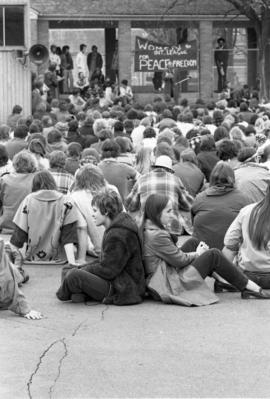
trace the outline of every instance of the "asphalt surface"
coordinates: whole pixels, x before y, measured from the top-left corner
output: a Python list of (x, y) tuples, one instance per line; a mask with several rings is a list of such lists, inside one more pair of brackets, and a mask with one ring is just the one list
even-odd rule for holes
[(220, 302), (215, 305), (197, 308), (187, 308), (174, 305), (166, 305), (148, 300), (140, 305), (124, 307), (108, 306), (95, 303), (80, 304), (64, 303), (58, 301), (55, 295), (60, 279), (60, 268), (56, 266), (26, 266), (31, 280), (22, 288), (34, 309), (39, 310), (45, 315), (45, 319), (31, 321), (17, 316), (8, 311), (1, 311), (0, 334), (1, 339), (0, 352), (0, 399), (36, 398), (105, 398), (224, 397), (270, 397), (270, 301), (250, 300), (241, 300), (238, 293), (227, 293), (219, 294)]

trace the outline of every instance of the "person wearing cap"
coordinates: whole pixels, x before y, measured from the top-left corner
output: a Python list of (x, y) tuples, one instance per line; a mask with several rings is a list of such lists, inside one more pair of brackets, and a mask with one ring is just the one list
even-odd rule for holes
[(214, 53), (215, 62), (217, 67), (218, 79), (218, 83), (217, 92), (222, 92), (222, 90), (226, 87), (227, 73), (228, 60), (229, 54), (228, 50), (226, 46), (226, 42), (224, 38), (221, 37), (217, 39), (217, 46)]
[(193, 198), (187, 191), (180, 178), (174, 175), (174, 171), (172, 165), (172, 159), (166, 155), (162, 155), (156, 158), (155, 164), (152, 170), (138, 179), (133, 188), (126, 201), (126, 208), (131, 213), (139, 213), (139, 217), (144, 210), (145, 202), (150, 195), (157, 193), (169, 197), (172, 202), (173, 208), (173, 215), (170, 230), (171, 234), (181, 235), (183, 232), (183, 228), (189, 233), (191, 233), (190, 218), (190, 210), (193, 202)]

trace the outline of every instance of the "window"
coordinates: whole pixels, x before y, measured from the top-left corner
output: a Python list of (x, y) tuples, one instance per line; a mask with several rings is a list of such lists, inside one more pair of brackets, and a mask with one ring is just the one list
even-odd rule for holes
[(0, 6), (0, 46), (24, 46), (24, 6)]

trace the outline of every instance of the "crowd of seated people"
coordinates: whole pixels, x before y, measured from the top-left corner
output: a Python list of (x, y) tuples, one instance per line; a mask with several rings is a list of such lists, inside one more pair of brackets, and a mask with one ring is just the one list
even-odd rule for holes
[[(242, 97), (207, 103), (200, 99), (191, 104), (185, 98), (178, 106), (157, 96), (151, 104), (143, 105), (130, 98), (130, 93), (125, 80), (121, 95), (102, 101), (94, 96), (87, 99), (81, 98), (78, 90), (65, 99), (37, 97), (39, 102), (32, 115), (24, 115), (23, 107), (16, 105), (0, 130), (0, 230), (11, 235), (9, 242), (0, 242), (3, 265), (0, 284), (9, 287), (7, 298), (0, 298), (0, 307), (10, 309), (29, 318), (41, 318), (40, 312), (31, 311), (19, 286), (27, 282), (23, 264), (38, 263), (45, 267), (52, 262), (63, 266), (57, 297), (62, 301), (84, 302), (93, 299), (107, 304), (126, 305), (140, 303), (147, 296), (159, 301), (190, 306), (216, 303), (219, 299), (216, 294), (225, 291), (240, 291), (242, 298), (270, 299), (270, 264), (269, 248), (270, 234), (267, 224), (270, 206), (269, 136), (270, 128), (270, 111), (267, 104), (250, 105), (251, 100)], [(204, 281), (207, 276), (215, 277), (214, 293)], [(101, 77), (93, 74), (91, 78), (98, 81)]]

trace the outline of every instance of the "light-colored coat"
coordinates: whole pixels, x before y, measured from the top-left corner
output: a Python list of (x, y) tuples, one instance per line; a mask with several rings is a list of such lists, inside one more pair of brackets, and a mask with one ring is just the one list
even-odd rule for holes
[(196, 252), (185, 253), (174, 244), (170, 235), (166, 230), (162, 230), (156, 226), (151, 222), (147, 220), (145, 225), (144, 234), (144, 261), (146, 273), (146, 283), (148, 288), (155, 299), (160, 300), (165, 303), (172, 303), (180, 305), (191, 306), (193, 305), (198, 306), (206, 305), (218, 302), (218, 298), (209, 288), (197, 270), (192, 266), (192, 262), (196, 259)]
[(24, 315), (30, 312), (30, 307), (27, 302), (22, 292), (18, 289), (17, 279), (16, 275), (17, 273), (15, 268), (10, 261), (4, 249), (5, 245), (3, 240), (0, 240), (0, 309), (4, 310), (8, 309), (20, 315)]

